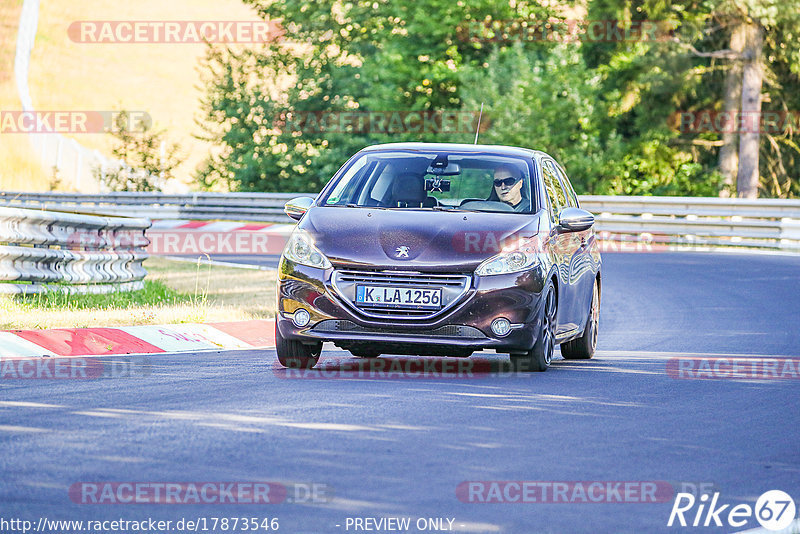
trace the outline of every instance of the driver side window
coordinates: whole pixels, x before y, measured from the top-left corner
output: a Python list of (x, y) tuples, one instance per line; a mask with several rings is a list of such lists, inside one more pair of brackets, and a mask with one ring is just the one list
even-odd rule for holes
[(547, 195), (549, 199), (550, 213), (551, 220), (554, 224), (558, 222), (558, 214), (567, 204), (566, 197), (550, 162), (544, 161), (542, 167), (542, 175)]
[(572, 207), (580, 207), (575, 192), (564, 171), (559, 165), (552, 161), (550, 162), (555, 173), (560, 177), (562, 189), (564, 190), (566, 197), (566, 202)]

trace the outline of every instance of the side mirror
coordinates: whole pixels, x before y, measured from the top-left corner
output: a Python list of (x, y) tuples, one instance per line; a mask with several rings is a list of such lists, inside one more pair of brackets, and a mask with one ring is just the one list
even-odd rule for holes
[(300, 220), (314, 203), (314, 199), (309, 197), (298, 197), (287, 202), (284, 207), (285, 213), (294, 220)]
[(592, 227), (595, 221), (594, 216), (589, 212), (580, 208), (570, 207), (562, 209), (559, 213), (559, 227), (569, 232), (582, 231), (586, 230)]

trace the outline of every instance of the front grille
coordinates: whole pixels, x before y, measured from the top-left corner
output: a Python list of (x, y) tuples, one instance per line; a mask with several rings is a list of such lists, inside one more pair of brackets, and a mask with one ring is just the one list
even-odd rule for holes
[(432, 338), (439, 337), (454, 338), (477, 339), (482, 339), (486, 337), (479, 329), (464, 325), (447, 325), (431, 330), (425, 330), (423, 331), (398, 328), (374, 328), (364, 327), (348, 320), (337, 320), (331, 319), (322, 321), (312, 328), (313, 331), (327, 333), (360, 333), (393, 334)]
[[(333, 277), (333, 284), (338, 293), (354, 309), (366, 317), (390, 319), (430, 319), (439, 315), (456, 304), (466, 293), (470, 287), (471, 277), (463, 274), (447, 273), (426, 273), (410, 271), (382, 271), (352, 270), (337, 270)], [(363, 307), (355, 303), (355, 291), (356, 285), (389, 285), (403, 287), (442, 288), (442, 306), (439, 310), (407, 308), (401, 308), (371, 304)]]
[(390, 271), (363, 271), (341, 270), (337, 271), (340, 281), (362, 282), (366, 282), (379, 284), (384, 283), (390, 283), (396, 285), (423, 286), (449, 286), (460, 287), (468, 277), (464, 275), (454, 274), (444, 274)]

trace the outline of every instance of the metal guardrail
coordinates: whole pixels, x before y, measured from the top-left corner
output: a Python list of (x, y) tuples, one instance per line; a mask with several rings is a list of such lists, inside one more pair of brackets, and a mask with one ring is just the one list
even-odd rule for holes
[(28, 208), (88, 213), (102, 215), (140, 217), (155, 219), (232, 220), (241, 221), (278, 222), (290, 223), (294, 222), (282, 211), (285, 202), (298, 196), (309, 195), (301, 193), (206, 193), (178, 194), (123, 192), (96, 194), (89, 194), (54, 192), (37, 193), (21, 192), (0, 192), (0, 205)]
[(617, 214), (636, 214), (649, 213), (655, 215), (686, 216), (732, 216), (758, 218), (800, 217), (800, 200), (792, 199), (760, 199), (701, 197), (667, 197), (645, 196), (611, 196), (581, 195), (580, 199), (581, 205), (589, 210), (609, 212)]
[(581, 196), (580, 201), (582, 207), (594, 213), (597, 218), (597, 228), (602, 237), (612, 236), (610, 240), (643, 242), (648, 240), (654, 244), (705, 246), (727, 246), (777, 249), (800, 251), (800, 200), (784, 199), (753, 199), (698, 197), (637, 197), (615, 196)]
[(149, 242), (144, 233), (151, 224), (147, 219), (102, 217), (4, 207), (0, 207), (0, 283), (0, 294), (34, 294), (49, 291), (59, 291), (69, 293), (105, 293), (117, 291), (142, 289), (146, 271), (141, 263), (149, 256), (145, 249)]
[[(759, 247), (800, 251), (800, 200), (682, 197), (580, 196), (581, 206), (597, 215), (597, 230), (606, 240), (675, 245)], [(111, 193), (91, 195), (55, 192), (46, 193), (0, 192), (0, 205), (112, 215), (136, 216), (157, 219), (233, 220), (239, 221), (294, 222), (283, 213), (283, 204), (288, 200), (308, 193), (217, 193), (172, 194), (154, 193)]]

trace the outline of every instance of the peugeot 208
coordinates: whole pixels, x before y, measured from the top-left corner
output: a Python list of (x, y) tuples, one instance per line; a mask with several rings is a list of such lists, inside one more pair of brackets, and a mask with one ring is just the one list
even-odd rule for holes
[(284, 211), (299, 222), (286, 244), (279, 264), (275, 350), (282, 366), (312, 368), (320, 358), (323, 342), (331, 342), (359, 357), (371, 358), (384, 354), (469, 357), (474, 351), (489, 349), (509, 354), (515, 369), (543, 371), (550, 365), (556, 343), (565, 359), (589, 359), (596, 349), (601, 288), (601, 260), (595, 235), (593, 215), (582, 209), (563, 168), (554, 159), (541, 151), (490, 145), (401, 143), (371, 146), (358, 152), (338, 171), (315, 199), (303, 197), (288, 201)]

